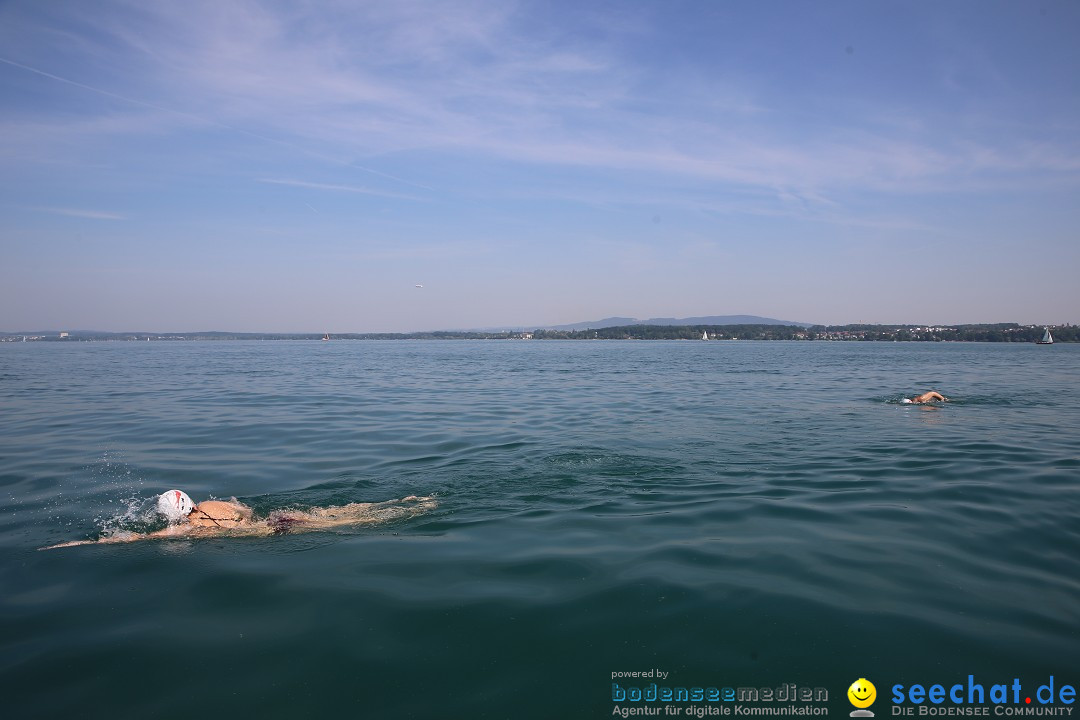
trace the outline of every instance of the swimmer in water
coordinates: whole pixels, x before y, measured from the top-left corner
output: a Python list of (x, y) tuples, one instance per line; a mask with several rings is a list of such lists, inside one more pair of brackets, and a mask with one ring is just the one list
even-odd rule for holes
[(924, 404), (936, 401), (949, 402), (948, 398), (935, 391), (929, 391), (909, 399), (905, 398), (900, 401), (905, 404)]
[(233, 498), (227, 501), (208, 500), (195, 505), (186, 493), (172, 489), (158, 497), (157, 510), (169, 520), (169, 527), (150, 533), (119, 532), (94, 540), (71, 541), (42, 548), (49, 549), (89, 544), (130, 542), (148, 539), (219, 537), (261, 537), (296, 532), (307, 532), (342, 526), (370, 524), (414, 516), (435, 508), (437, 504), (433, 497), (408, 496), (400, 499), (376, 503), (358, 503), (299, 511), (274, 511), (264, 518), (257, 517), (252, 509)]

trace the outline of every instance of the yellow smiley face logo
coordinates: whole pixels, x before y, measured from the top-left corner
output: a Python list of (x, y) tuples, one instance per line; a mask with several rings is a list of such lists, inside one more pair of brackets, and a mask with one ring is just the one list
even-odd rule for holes
[(873, 704), (876, 698), (876, 689), (874, 685), (864, 678), (860, 678), (851, 685), (848, 690), (848, 697), (853, 706), (857, 708), (866, 708)]

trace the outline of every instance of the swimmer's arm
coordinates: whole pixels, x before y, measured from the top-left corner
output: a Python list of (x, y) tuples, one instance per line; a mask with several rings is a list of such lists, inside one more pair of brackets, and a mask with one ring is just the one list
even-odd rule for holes
[(45, 550), (92, 544), (110, 544), (126, 542), (130, 542), (147, 537), (134, 533), (123, 533), (92, 540), (86, 540), (70, 541), (39, 548), (39, 550)]
[(96, 544), (102, 541), (97, 540), (82, 540), (80, 541), (71, 541), (38, 548), (39, 551), (69, 547), (90, 544)]
[(38, 550), (45, 550), (93, 544), (107, 544), (126, 543), (146, 539), (183, 536), (190, 532), (190, 526), (181, 525), (179, 526), (171, 526), (159, 531), (143, 534), (128, 532), (121, 532), (94, 540), (88, 540), (70, 541), (40, 548)]

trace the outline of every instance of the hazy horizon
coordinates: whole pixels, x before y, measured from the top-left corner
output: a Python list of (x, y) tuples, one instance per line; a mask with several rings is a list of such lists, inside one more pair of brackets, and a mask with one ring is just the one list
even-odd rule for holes
[[(270, 329), (238, 330), (227, 328), (182, 329), (172, 328), (129, 328), (121, 330), (109, 330), (88, 327), (78, 328), (43, 327), (14, 330), (0, 328), (0, 334), (13, 335), (37, 333), (101, 333), (124, 334), (191, 335), (217, 333), (230, 334), (305, 335), (351, 335), (381, 333), (394, 334), (404, 334), (434, 332), (499, 332), (530, 331), (540, 329), (557, 329), (572, 325), (584, 325), (590, 322), (603, 322), (608, 318), (598, 318), (593, 321), (583, 321), (579, 323), (547, 324), (521, 324), (451, 328), (418, 328), (391, 330), (339, 329), (316, 329), (284, 330)], [(1050, 327), (1077, 324), (1068, 321), (1056, 322), (1020, 322), (1013, 320), (1001, 320), (988, 323), (955, 322), (949, 323), (904, 322), (900, 323), (871, 323), (885, 326), (896, 325), (923, 327), (952, 327), (983, 324), (1012, 323), (1022, 326)], [(786, 320), (783, 324), (813, 326), (837, 326), (861, 324), (857, 323), (805, 323)], [(719, 323), (732, 325), (756, 323)], [(635, 318), (635, 324), (646, 320)], [(716, 323), (688, 323), (709, 325)], [(776, 320), (771, 318), (763, 318), (767, 320)]]
[(180, 4), (14, 0), (0, 6), (0, 105), (3, 109), (0, 328), (172, 332), (200, 326), (230, 332), (395, 332), (511, 326), (545, 327), (619, 316), (642, 318), (744, 313), (823, 324), (1073, 323), (1080, 301), (1077, 191), (1080, 187), (1080, 5), (1066, 0), (1030, 4), (704, 3), (439, 2), (301, 3), (196, 1)]

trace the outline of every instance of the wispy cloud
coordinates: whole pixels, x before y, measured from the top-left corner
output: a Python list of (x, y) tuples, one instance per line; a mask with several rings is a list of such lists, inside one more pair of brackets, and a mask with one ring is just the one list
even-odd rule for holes
[(313, 182), (291, 179), (258, 178), (257, 182), (270, 184), (339, 192), (356, 193), (397, 199), (418, 200), (422, 199), (414, 196), (386, 191), (367, 187)]
[(102, 211), (71, 208), (39, 207), (32, 209), (36, 211), (73, 217), (97, 220), (126, 220), (126, 216), (114, 213)]
[[(994, 137), (977, 142), (950, 133), (948, 116), (931, 121), (914, 111), (903, 124), (870, 109), (820, 128), (794, 127), (783, 98), (730, 69), (720, 77), (690, 73), (659, 79), (634, 57), (635, 42), (649, 18), (635, 24), (631, 16), (648, 11), (628, 8), (619, 23), (583, 16), (584, 29), (572, 38), (535, 20), (528, 5), (485, 1), (297, 4), (276, 7), (254, 2), (195, 1), (182, 6), (120, 2), (109, 7), (107, 24), (89, 10), (74, 10), (89, 68), (109, 68), (86, 81), (38, 66), (49, 58), (46, 47), (38, 60), (0, 59), (27, 72), (139, 106), (241, 134), (325, 162), (353, 166), (387, 180), (431, 190), (380, 160), (394, 155), (424, 153), (602, 172), (652, 174), (787, 193), (810, 201), (846, 191), (928, 192), (1020, 183), (1039, 173), (1078, 174), (1080, 150), (1073, 144)], [(375, 187), (262, 180), (318, 189), (407, 198)]]

